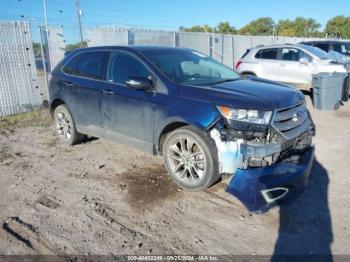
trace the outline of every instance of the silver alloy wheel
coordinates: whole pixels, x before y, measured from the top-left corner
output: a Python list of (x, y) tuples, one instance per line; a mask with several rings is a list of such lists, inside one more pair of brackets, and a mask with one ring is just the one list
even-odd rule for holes
[(67, 141), (71, 138), (72, 134), (72, 130), (71, 123), (65, 112), (61, 111), (58, 111), (56, 115), (56, 126), (58, 134), (61, 137), (66, 141)]
[(167, 153), (168, 162), (172, 172), (178, 179), (187, 184), (193, 185), (198, 183), (203, 177), (206, 171), (206, 158), (203, 149), (192, 139), (188, 137), (177, 137), (171, 144)]

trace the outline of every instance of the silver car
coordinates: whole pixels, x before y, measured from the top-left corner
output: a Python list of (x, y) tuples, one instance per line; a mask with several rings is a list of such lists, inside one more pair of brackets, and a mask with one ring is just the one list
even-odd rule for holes
[(310, 90), (312, 83), (312, 75), (322, 72), (336, 72), (347, 73), (345, 66), (343, 64), (335, 62), (329, 55), (329, 54), (318, 48), (301, 44), (296, 45), (290, 44), (285, 44), (281, 45), (259, 46), (248, 50), (236, 64), (236, 70), (243, 75), (251, 75), (291, 85), (303, 90)]

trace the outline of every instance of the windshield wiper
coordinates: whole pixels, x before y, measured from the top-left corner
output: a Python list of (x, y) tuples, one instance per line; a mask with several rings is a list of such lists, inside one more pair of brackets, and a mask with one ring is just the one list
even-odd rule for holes
[(242, 79), (240, 78), (230, 78), (228, 79), (223, 79), (218, 81), (206, 83), (206, 85), (214, 85), (226, 82), (231, 82), (236, 81)]

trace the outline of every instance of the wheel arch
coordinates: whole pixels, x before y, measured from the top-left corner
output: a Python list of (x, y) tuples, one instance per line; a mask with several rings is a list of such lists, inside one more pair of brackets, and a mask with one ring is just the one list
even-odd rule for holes
[(243, 71), (242, 70), (241, 75), (250, 75), (257, 76), (257, 74), (256, 73), (252, 71), (249, 71), (245, 70), (247, 71)]
[(56, 108), (61, 105), (66, 104), (62, 99), (58, 98), (57, 98), (53, 100), (50, 105), (50, 113), (52, 117), (53, 115), (53, 113)]
[(164, 126), (158, 136), (158, 151), (159, 155), (162, 155), (163, 148), (163, 144), (167, 135), (168, 134), (177, 129), (182, 127), (190, 125), (190, 123), (183, 121), (176, 121), (174, 122), (168, 123), (168, 124)]

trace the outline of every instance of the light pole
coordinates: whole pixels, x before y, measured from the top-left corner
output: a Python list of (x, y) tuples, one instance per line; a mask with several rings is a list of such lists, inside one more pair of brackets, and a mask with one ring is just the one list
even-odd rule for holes
[(81, 16), (80, 1), (78, 0), (76, 0), (76, 11), (78, 22), (79, 31), (80, 35), (80, 43), (82, 46), (83, 42), (82, 26), (81, 23)]
[(43, 0), (44, 17), (45, 19), (45, 26), (47, 41), (47, 46), (48, 58), (49, 66), (50, 70), (48, 71), (51, 71), (51, 63), (50, 46), (49, 31), (48, 27), (47, 10), (47, 0)]

